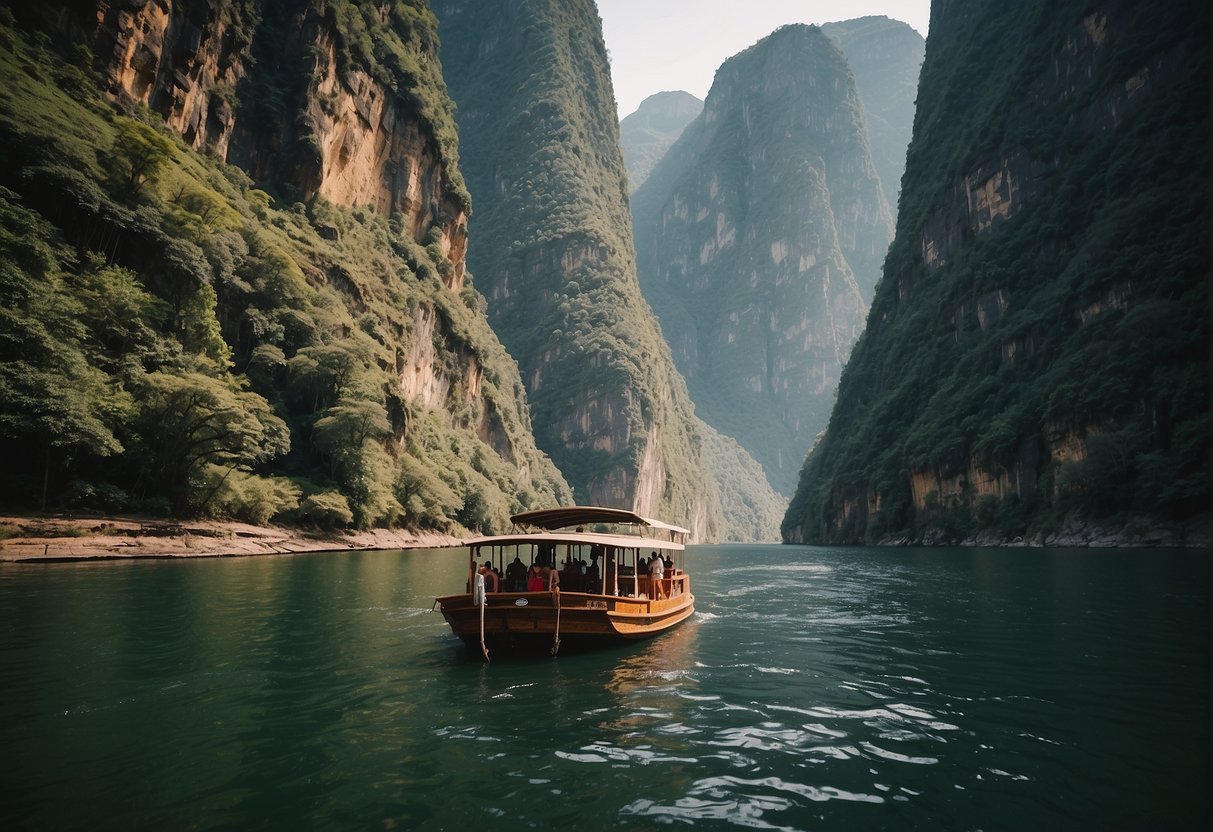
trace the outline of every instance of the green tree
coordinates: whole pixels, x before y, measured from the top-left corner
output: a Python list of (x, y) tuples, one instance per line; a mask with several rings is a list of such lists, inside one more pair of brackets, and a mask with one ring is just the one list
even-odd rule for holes
[(287, 362), (292, 388), (298, 400), (306, 406), (310, 402), (311, 412), (315, 413), (337, 400), (358, 371), (367, 365), (369, 353), (356, 342), (340, 342), (302, 348)]
[(262, 526), (276, 515), (296, 508), (299, 504), (300, 488), (284, 477), (265, 477), (237, 468), (208, 464), (202, 468), (200, 496), (196, 509), (200, 514), (236, 519)]
[(175, 511), (185, 513), (190, 507), (195, 478), (199, 477), (205, 464), (233, 468), (266, 462), (289, 451), (289, 432), (285, 423), (272, 412), (268, 402), (257, 394), (237, 389), (232, 383), (193, 372), (178, 376), (155, 371), (138, 380), (137, 391), (142, 407), (137, 426), (139, 437), (144, 489), (168, 498)]
[(326, 454), (330, 460), (330, 476), (336, 480), (340, 467), (361, 453), (366, 442), (385, 439), (390, 434), (390, 426), (384, 406), (379, 402), (368, 400), (342, 401), (330, 409), (313, 425), (312, 438), (313, 445)]
[(396, 497), (403, 506), (406, 520), (421, 525), (434, 525), (440, 528), (448, 528), (454, 513), (462, 507), (462, 501), (449, 485), (433, 473), (425, 463), (410, 455), (400, 457), (395, 487)]
[(78, 451), (106, 457), (124, 449), (113, 431), (129, 411), (130, 399), (103, 371), (92, 364), (83, 350), (87, 329), (80, 322), (84, 310), (78, 301), (64, 290), (59, 264), (62, 254), (52, 243), (52, 232), (46, 223), (16, 204), (16, 195), (0, 188), (0, 436), (19, 442), (31, 442), (41, 449), (41, 505), (45, 509), (49, 480), (56, 456)]
[(204, 283), (193, 292), (185, 296), (178, 315), (178, 336), (187, 352), (206, 357), (214, 370), (221, 373), (227, 371), (231, 363), (231, 350), (223, 338), (216, 313), (217, 296), (213, 287)]
[(139, 194), (146, 183), (156, 181), (167, 165), (178, 157), (176, 148), (171, 139), (144, 123), (125, 117), (115, 117), (116, 136), (111, 151), (123, 189), (131, 196)]

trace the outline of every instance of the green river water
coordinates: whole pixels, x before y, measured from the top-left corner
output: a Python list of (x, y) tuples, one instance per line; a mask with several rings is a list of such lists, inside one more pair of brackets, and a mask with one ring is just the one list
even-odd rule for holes
[(732, 828), (868, 830), (1206, 830), (1210, 823), (1210, 556), (1209, 552), (992, 549), (849, 549), (773, 546), (690, 547), (697, 615), (676, 631), (647, 642), (593, 653), (485, 664), (450, 634), (432, 599), (463, 587), (465, 560), (460, 550), (334, 553), (284, 557), (0, 566), (0, 829), (414, 829), (439, 830)]

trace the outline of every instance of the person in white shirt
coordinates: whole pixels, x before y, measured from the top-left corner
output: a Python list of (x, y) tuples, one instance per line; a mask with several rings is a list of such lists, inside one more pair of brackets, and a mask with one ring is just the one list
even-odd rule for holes
[(649, 567), (653, 596), (656, 600), (664, 597), (663, 588), (661, 583), (664, 577), (664, 560), (654, 552), (652, 555)]

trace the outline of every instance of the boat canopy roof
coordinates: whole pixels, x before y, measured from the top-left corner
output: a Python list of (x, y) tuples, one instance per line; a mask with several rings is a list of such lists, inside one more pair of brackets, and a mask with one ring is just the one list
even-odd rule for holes
[(681, 551), (685, 548), (682, 543), (634, 535), (590, 532), (532, 532), (472, 538), (464, 542), (471, 548), (499, 546), (550, 544), (573, 545), (596, 545), (607, 546), (619, 549), (645, 549), (675, 551)]
[(641, 526), (687, 536), (690, 530), (650, 518), (644, 517), (629, 510), (590, 506), (569, 506), (565, 507), (535, 510), (511, 515), (511, 521), (517, 525), (529, 525), (549, 530), (554, 530), (599, 523)]

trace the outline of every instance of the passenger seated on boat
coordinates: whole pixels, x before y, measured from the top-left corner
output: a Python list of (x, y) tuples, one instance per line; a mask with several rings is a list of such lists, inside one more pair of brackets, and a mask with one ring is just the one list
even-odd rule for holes
[(509, 591), (525, 591), (527, 578), (527, 569), (525, 565), (517, 554), (513, 561), (507, 566), (506, 573), (506, 586)]
[(486, 561), (478, 572), (485, 577), (485, 592), (496, 592), (500, 591), (500, 579), (493, 567), (490, 561)]
[(532, 564), (528, 573), (526, 588), (527, 591), (542, 591), (544, 588), (544, 583), (541, 568), (538, 562)]

